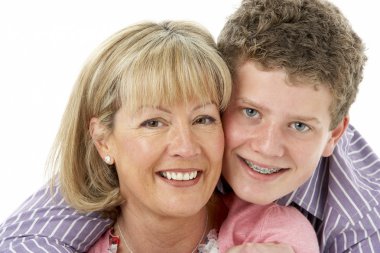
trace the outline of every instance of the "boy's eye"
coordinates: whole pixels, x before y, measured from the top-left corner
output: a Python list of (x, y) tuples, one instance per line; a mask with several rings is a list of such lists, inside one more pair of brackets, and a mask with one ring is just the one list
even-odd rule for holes
[(147, 120), (142, 123), (141, 126), (151, 128), (155, 128), (159, 127), (163, 125), (163, 123), (158, 120), (154, 119), (149, 119), (151, 120)]
[(291, 127), (300, 132), (306, 132), (310, 130), (310, 127), (305, 124), (301, 122), (295, 122), (291, 124)]
[(201, 116), (197, 118), (196, 118), (194, 122), (196, 124), (203, 124), (208, 125), (214, 123), (216, 121), (215, 118), (214, 118), (210, 116)]
[(254, 109), (250, 108), (245, 108), (243, 111), (246, 116), (249, 117), (254, 117), (258, 115), (258, 111)]

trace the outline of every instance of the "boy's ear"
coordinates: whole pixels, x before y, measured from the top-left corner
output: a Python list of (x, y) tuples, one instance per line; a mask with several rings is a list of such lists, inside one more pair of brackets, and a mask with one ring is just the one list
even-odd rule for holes
[(89, 127), (89, 131), (93, 142), (99, 154), (103, 160), (108, 155), (110, 155), (110, 150), (111, 152), (110, 146), (108, 140), (108, 131), (106, 127), (102, 124), (98, 118), (93, 117), (90, 121)]
[(349, 124), (349, 117), (347, 116), (345, 116), (341, 122), (337, 125), (337, 127), (332, 130), (331, 131), (331, 135), (327, 143), (323, 152), (322, 156), (326, 157), (331, 156), (336, 145), (347, 128)]

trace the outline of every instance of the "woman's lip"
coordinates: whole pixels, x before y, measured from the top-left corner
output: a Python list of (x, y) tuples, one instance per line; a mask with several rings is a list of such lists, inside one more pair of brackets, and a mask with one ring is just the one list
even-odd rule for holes
[(169, 172), (186, 173), (195, 171), (200, 172), (201, 170), (202, 169), (194, 168), (171, 168), (169, 169), (161, 169), (157, 171), (157, 173), (168, 172)]
[[(175, 171), (179, 171), (177, 170), (173, 170), (169, 172), (165, 171), (157, 173), (161, 180), (173, 186), (180, 187), (187, 187), (195, 185), (199, 182), (200, 179), (203, 174), (201, 171), (198, 171), (192, 170), (192, 172), (182, 172), (184, 171), (179, 172), (182, 177), (181, 179)], [(168, 173), (175, 173), (177, 174), (173, 179), (173, 174), (165, 175), (161, 174), (165, 172)], [(183, 177), (187, 177), (186, 174), (188, 175), (188, 178), (183, 178)], [(193, 173), (193, 175), (192, 176), (189, 174)]]
[(158, 173), (162, 176), (162, 177), (170, 180), (185, 181), (191, 180), (195, 179), (198, 175), (198, 171), (182, 172), (184, 171), (179, 172), (171, 171), (166, 171)]

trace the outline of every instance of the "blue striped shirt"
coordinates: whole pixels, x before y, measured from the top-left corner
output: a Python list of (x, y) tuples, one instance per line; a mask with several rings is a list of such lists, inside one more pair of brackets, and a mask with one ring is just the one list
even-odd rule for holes
[[(380, 161), (362, 137), (351, 125), (336, 147), (332, 156), (327, 158), (322, 158), (312, 177), (302, 186), (291, 194), (279, 200), (280, 204), (295, 206), (309, 219), (317, 232), (321, 247), (321, 252), (328, 253), (340, 253), (345, 252), (360, 253), (380, 253)], [(52, 194), (48, 188), (44, 187), (25, 201), (17, 211), (0, 226), (0, 252), (85, 252), (107, 229), (111, 225), (111, 221), (102, 219), (95, 213), (81, 214), (66, 205), (57, 188)]]

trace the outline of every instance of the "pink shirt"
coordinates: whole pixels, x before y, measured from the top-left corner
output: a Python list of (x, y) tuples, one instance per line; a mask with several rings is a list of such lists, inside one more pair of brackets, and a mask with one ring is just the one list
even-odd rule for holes
[(115, 253), (117, 252), (117, 248), (120, 242), (119, 237), (114, 235), (114, 233), (113, 228), (111, 228), (102, 235), (98, 240), (87, 252), (88, 253)]
[[(233, 246), (248, 242), (278, 242), (285, 243), (292, 246), (296, 253), (319, 253), (318, 241), (315, 233), (309, 221), (296, 209), (292, 207), (286, 207), (275, 204), (271, 204), (263, 206), (256, 205), (243, 201), (233, 194), (225, 198), (225, 202), (229, 208), (228, 216), (221, 226), (218, 238), (219, 252), (224, 253), (228, 249)], [(113, 234), (113, 229), (110, 229), (91, 247), (88, 253), (116, 253), (119, 242), (119, 238)]]
[(229, 209), (228, 215), (221, 227), (218, 238), (219, 250), (223, 253), (228, 249), (233, 246), (248, 242), (277, 242), (291, 245), (296, 253), (319, 253), (319, 249), (318, 242), (315, 231), (309, 221), (295, 208), (282, 206), (275, 204), (271, 204), (263, 206), (251, 204), (240, 199), (235, 195), (231, 195), (226, 197), (225, 201)]

